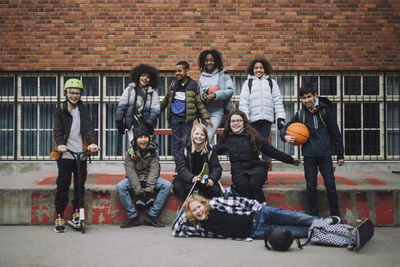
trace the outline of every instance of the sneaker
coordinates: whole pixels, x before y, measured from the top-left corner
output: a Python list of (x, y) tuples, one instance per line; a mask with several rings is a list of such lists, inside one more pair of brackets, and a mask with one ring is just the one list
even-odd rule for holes
[(59, 233), (61, 233), (66, 232), (65, 223), (63, 218), (61, 218), (60, 214), (58, 214), (58, 218), (55, 221), (55, 223), (54, 232)]
[(340, 217), (338, 216), (330, 216), (324, 219), (325, 221), (326, 222), (331, 225), (336, 224), (340, 224), (342, 221)]
[(165, 224), (164, 224), (160, 221), (159, 220), (157, 217), (158, 216), (152, 216), (147, 213), (143, 216), (143, 220), (146, 224), (151, 225), (155, 227), (165, 227)]
[(154, 196), (152, 193), (148, 192), (146, 192), (145, 195), (145, 202), (148, 207), (152, 205), (155, 201)]
[(71, 217), (72, 217), (71, 220), (68, 220), (68, 224), (73, 227), (77, 229), (80, 229), (80, 218), (78, 210), (76, 209), (74, 213), (73, 213)]
[(120, 225), (120, 228), (128, 228), (140, 225), (140, 222), (139, 217), (134, 217), (136, 218), (128, 218), (124, 223)]
[(145, 210), (146, 206), (145, 200), (145, 196), (144, 193), (141, 193), (135, 197), (136, 199), (136, 205), (135, 205), (138, 210)]

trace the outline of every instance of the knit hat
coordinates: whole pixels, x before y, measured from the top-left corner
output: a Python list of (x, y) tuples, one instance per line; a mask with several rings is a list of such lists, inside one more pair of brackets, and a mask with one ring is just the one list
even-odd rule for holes
[(140, 124), (134, 128), (134, 139), (136, 143), (137, 138), (139, 138), (141, 136), (150, 136), (153, 132), (154, 131), (152, 126), (151, 125), (147, 123), (142, 123), (144, 124)]

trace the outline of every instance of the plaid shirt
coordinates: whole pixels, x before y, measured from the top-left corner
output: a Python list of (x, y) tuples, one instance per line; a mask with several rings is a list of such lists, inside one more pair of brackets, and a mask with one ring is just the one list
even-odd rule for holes
[[(215, 209), (219, 211), (229, 213), (227, 214), (247, 215), (249, 216), (254, 213), (260, 210), (262, 206), (258, 201), (241, 197), (217, 197), (219, 198), (214, 198), (209, 201), (210, 209)], [(226, 238), (226, 237), (215, 234), (204, 229), (198, 221), (193, 225), (189, 223), (186, 217), (182, 214), (175, 224), (173, 225), (172, 230), (173, 230), (172, 235), (176, 237), (187, 237), (198, 236), (203, 237), (222, 238)]]

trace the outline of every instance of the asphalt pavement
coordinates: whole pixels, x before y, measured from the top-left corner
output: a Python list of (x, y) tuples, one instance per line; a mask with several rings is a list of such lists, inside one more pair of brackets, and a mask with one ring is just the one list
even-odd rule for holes
[(399, 248), (400, 232), (400, 227), (376, 227), (374, 238), (358, 253), (342, 248), (308, 245), (301, 251), (294, 243), (288, 252), (268, 251), (264, 246), (263, 240), (255, 240), (251, 242), (203, 238), (172, 238), (170, 227), (162, 228), (154, 228), (150, 226), (142, 226), (126, 229), (121, 229), (116, 225), (88, 225), (86, 233), (82, 234), (69, 228), (67, 232), (62, 234), (54, 233), (52, 227), (48, 225), (38, 226), (0, 226), (0, 266), (4, 267), (13, 266), (66, 266), (70, 267), (95, 266), (158, 266), (162, 267), (175, 266), (188, 266), (192, 267), (203, 266), (266, 266), (270, 267), (277, 266), (349, 266), (353, 267), (384, 266), (399, 266), (400, 258)]

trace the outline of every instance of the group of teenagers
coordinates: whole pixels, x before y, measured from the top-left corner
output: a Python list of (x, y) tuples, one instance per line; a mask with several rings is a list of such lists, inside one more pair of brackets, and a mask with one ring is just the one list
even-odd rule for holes
[[(317, 197), (317, 178), (318, 170), (323, 175), (331, 216), (326, 219), (332, 223), (340, 222), (338, 202), (332, 160), (332, 154), (337, 156), (338, 165), (344, 164), (342, 137), (328, 99), (318, 96), (316, 89), (308, 85), (303, 85), (298, 92), (303, 106), (285, 125), (285, 113), (279, 87), (276, 81), (269, 76), (272, 70), (270, 63), (264, 58), (256, 58), (250, 62), (247, 70), (248, 76), (241, 90), (238, 108), (232, 107), (231, 98), (234, 91), (232, 79), (224, 69), (221, 54), (215, 49), (201, 51), (198, 60), (201, 75), (198, 83), (189, 76), (189, 64), (183, 60), (176, 64), (176, 79), (171, 82), (163, 100), (159, 101), (157, 90), (159, 81), (158, 70), (149, 65), (140, 64), (132, 69), (131, 76), (132, 82), (125, 88), (118, 104), (116, 115), (116, 125), (119, 132), (128, 134), (129, 144), (125, 154), (124, 164), (126, 177), (117, 184), (116, 188), (124, 210), (127, 214), (127, 219), (120, 228), (129, 228), (143, 223), (157, 227), (166, 226), (157, 218), (171, 190), (183, 201), (184, 212), (173, 225), (173, 235), (178, 237), (187, 236), (220, 237), (244, 239), (251, 238), (263, 238), (266, 231), (277, 227), (286, 229), (297, 237), (306, 237), (309, 226), (319, 217)], [(51, 157), (57, 159), (58, 172), (55, 206), (57, 215), (54, 232), (65, 232), (64, 212), (67, 205), (72, 172), (77, 178), (77, 165), (67, 150), (92, 153), (98, 151), (96, 135), (86, 107), (80, 99), (84, 90), (82, 82), (76, 78), (65, 82), (64, 90), (66, 99), (55, 111), (53, 135), (55, 144)], [(268, 144), (271, 126), (276, 121), (282, 141), (295, 145), (295, 138), (286, 134), (287, 127), (292, 123), (300, 122), (306, 125), (310, 132), (308, 141), (302, 146), (309, 210), (309, 214), (274, 208), (267, 205), (263, 190), (269, 166), (269, 157), (288, 164), (300, 165), (300, 161)], [(160, 164), (158, 154), (158, 146), (153, 135), (155, 123), (165, 109), (172, 133), (171, 144), (177, 174), (172, 183), (160, 176)], [(217, 155), (227, 154), (230, 160), (232, 181), (228, 197), (220, 182), (222, 168)], [(74, 179), (73, 212), (68, 224), (79, 224), (79, 187), (84, 188), (84, 182), (80, 184)], [(222, 134), (217, 143), (214, 137), (217, 129), (225, 116), (226, 120)], [(201, 172), (206, 162), (209, 168), (207, 183), (201, 183)], [(87, 176), (86, 161), (81, 161), (81, 178)], [(188, 196), (193, 187), (197, 193)], [(143, 210), (141, 220), (137, 210)]]

